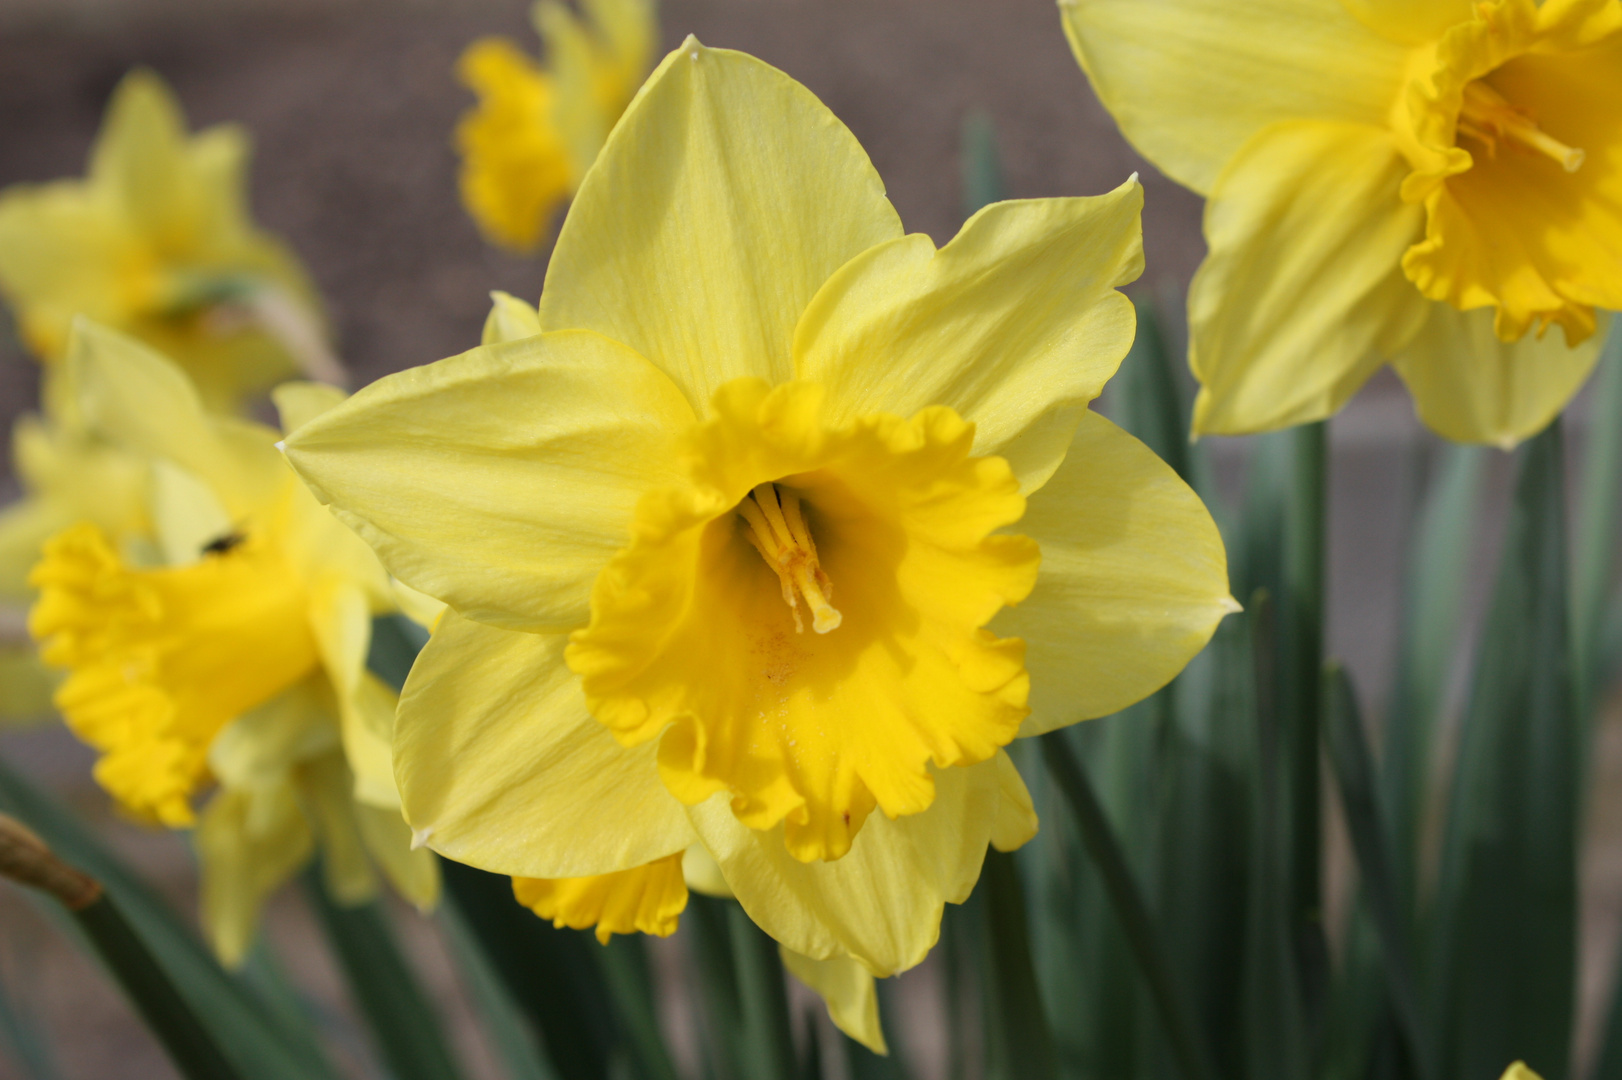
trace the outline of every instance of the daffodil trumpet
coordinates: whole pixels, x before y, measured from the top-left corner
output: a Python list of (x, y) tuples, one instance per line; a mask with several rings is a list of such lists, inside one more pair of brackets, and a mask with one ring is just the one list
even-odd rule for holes
[[(252, 943), (263, 899), (320, 846), (329, 889), (339, 902), (356, 903), (375, 895), (378, 869), (418, 906), (434, 903), (438, 872), (428, 852), (412, 852), (389, 759), (395, 696), (364, 668), (372, 618), (397, 607), (389, 580), (371, 552), (312, 499), (275, 450), (278, 433), (251, 422), (211, 415), (179, 368), (125, 336), (81, 319), (64, 362), (86, 435), (140, 466), (148, 533), (111, 531), (93, 519), (76, 522), (48, 539), (28, 581), (39, 593), (28, 620), (45, 662), (67, 672), (54, 701), (71, 730), (100, 753), (94, 776), (130, 815), (164, 826), (193, 829), (201, 864), (204, 923), (221, 958), (237, 963)], [(276, 400), (289, 429), (338, 403), (343, 393), (316, 383), (279, 387)]]
[(989, 843), (1010, 851), (1037, 830), (1030, 795), (1004, 748), (1014, 739), (1113, 712), (1169, 681), (1233, 609), (1221, 539), (1200, 500), (1151, 451), (1087, 408), (1130, 348), (1135, 313), (1118, 289), (1141, 273), (1140, 188), (1134, 177), (1106, 196), (1002, 203), (983, 209), (945, 248), (904, 232), (876, 173), (851, 133), (799, 84), (758, 60), (688, 40), (660, 64), (609, 136), (565, 218), (538, 308), (499, 294), (479, 349), (382, 379), (288, 436), (287, 460), (401, 581), (449, 605), (403, 688), (393, 751), (404, 811), (421, 842), (450, 858), (515, 877), (520, 898), (561, 925), (668, 933), (693, 887), (726, 892), (828, 993), (836, 1018), (861, 1031), (872, 979), (916, 965), (936, 941), (943, 904), (968, 897)]
[(1204, 227), (1210, 252), (1189, 291), (1190, 361), (1201, 384), (1194, 433), (1239, 434), (1322, 419), (1336, 412), (1377, 369), (1388, 362), (1407, 383), (1422, 421), (1449, 439), (1509, 446), (1544, 428), (1575, 394), (1597, 359), (1607, 312), (1622, 302), (1622, 0), (1243, 0), (1060, 0), (1064, 25), (1082, 65), (1129, 140), (1171, 177), (1209, 198)]

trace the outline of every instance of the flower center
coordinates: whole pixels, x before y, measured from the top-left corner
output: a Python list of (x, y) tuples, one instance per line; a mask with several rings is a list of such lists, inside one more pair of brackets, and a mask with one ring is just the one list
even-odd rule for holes
[(813, 628), (817, 634), (825, 634), (841, 626), (842, 614), (831, 605), (832, 583), (820, 565), (815, 545), (805, 521), (798, 495), (790, 489), (779, 490), (774, 483), (759, 484), (739, 505), (738, 512), (747, 525), (746, 537), (778, 576), (783, 596), (793, 615), (797, 632), (803, 633), (804, 628), (799, 609), (799, 601), (802, 596), (813, 615)]
[(1561, 165), (1569, 173), (1574, 173), (1583, 165), (1586, 155), (1584, 150), (1568, 146), (1544, 132), (1532, 118), (1529, 110), (1515, 106), (1483, 80), (1477, 79), (1466, 84), (1463, 93), (1463, 103), (1458, 121), (1458, 134), (1482, 145), (1490, 158), (1496, 158), (1499, 140), (1508, 140), (1547, 156)]

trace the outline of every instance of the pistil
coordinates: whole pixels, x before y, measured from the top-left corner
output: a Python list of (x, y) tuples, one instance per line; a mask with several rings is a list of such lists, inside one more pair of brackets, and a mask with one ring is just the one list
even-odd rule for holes
[(1544, 132), (1524, 109), (1516, 107), (1485, 82), (1477, 80), (1466, 84), (1458, 124), (1459, 133), (1483, 144), (1491, 156), (1496, 156), (1498, 139), (1507, 139), (1521, 144), (1556, 161), (1569, 173), (1575, 173), (1585, 161), (1585, 151), (1568, 146)]
[(815, 633), (824, 634), (840, 627), (842, 614), (831, 605), (832, 583), (820, 566), (815, 545), (803, 514), (798, 496), (791, 490), (778, 488), (770, 482), (756, 487), (739, 505), (739, 512), (748, 527), (745, 535), (778, 576), (784, 600), (790, 606), (798, 633), (804, 630), (799, 607), (802, 597), (812, 613)]

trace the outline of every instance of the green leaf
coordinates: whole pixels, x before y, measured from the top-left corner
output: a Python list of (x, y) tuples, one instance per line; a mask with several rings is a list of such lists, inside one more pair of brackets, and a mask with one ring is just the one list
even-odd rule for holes
[(1416, 911), (1419, 842), (1425, 816), (1434, 745), (1444, 703), (1443, 698), (1462, 629), (1465, 589), (1470, 569), (1469, 557), (1479, 525), (1479, 512), (1488, 451), (1478, 446), (1448, 445), (1442, 452), (1421, 509), (1405, 571), (1405, 605), (1391, 701), (1385, 722), (1380, 781), (1383, 804), (1387, 810), (1391, 867), (1403, 906), (1411, 914)]
[(1437, 1080), (1434, 1036), (1422, 1015), (1413, 930), (1387, 847), (1388, 832), (1380, 804), (1373, 759), (1367, 744), (1355, 692), (1344, 669), (1336, 665), (1329, 670), (1326, 715), (1329, 754), (1358, 865), (1362, 893), (1381, 946), (1387, 995), (1421, 1080)]
[(795, 1070), (785, 977), (777, 944), (754, 923), (736, 902), (728, 902), (725, 907), (739, 998), (743, 1075), (751, 1080), (792, 1080)]
[(535, 1029), (558, 1075), (565, 1080), (604, 1080), (609, 1074), (609, 1060), (616, 1042), (613, 1008), (604, 977), (590, 950), (599, 947), (589, 937), (576, 931), (558, 930), (515, 902), (510, 879), (446, 860), (441, 865), (448, 900), (458, 908), (484, 954)]
[(324, 1058), (311, 1050), (318, 1042), (308, 1029), (293, 1030), (290, 1018), (267, 1007), (243, 982), (227, 974), (194, 934), (162, 899), (102, 845), (72, 815), (7, 767), (0, 763), (0, 811), (11, 814), (34, 831), (60, 858), (100, 881), (135, 934), (244, 1080), (335, 1080), (336, 1075)]
[(470, 927), (456, 905), (443, 905), (436, 916), (495, 1053), (502, 1063), (508, 1080), (558, 1080), (558, 1075), (538, 1046), (536, 1035), (500, 977), (479, 946)]
[(13, 1001), (4, 984), (0, 981), (0, 1045), (9, 1049), (9, 1056), (23, 1080), (58, 1080), (59, 1075), (47, 1043), (37, 1028), (33, 1016), (18, 1003)]
[(1188, 403), (1183, 399), (1179, 377), (1166, 343), (1156, 305), (1145, 298), (1135, 298), (1137, 329), (1133, 345), (1108, 389), (1110, 418), (1149, 447), (1193, 487), (1196, 483), (1192, 458), (1194, 453), (1188, 437), (1190, 418)]
[(1209, 1053), (1188, 1015), (1140, 889), (1087, 776), (1062, 731), (1041, 736), (1044, 761), (1068, 803), (1077, 831), (1099, 872), (1112, 905), (1160, 1017), (1181, 1073), (1190, 1080), (1210, 1080), (1216, 1075)]
[(1619, 506), (1622, 502), (1622, 324), (1614, 324), (1600, 363), (1592, 402), (1588, 441), (1580, 476), (1576, 512), (1572, 574), (1572, 653), (1576, 671), (1579, 717), (1587, 721), (1602, 684), (1600, 647), (1608, 603), (1613, 595), (1617, 559)]
[(961, 142), (961, 162), (964, 214), (967, 218), (988, 205), (1003, 199), (1005, 189), (1001, 159), (997, 148), (994, 125), (989, 115), (979, 109), (966, 114), (963, 124)]
[(1024, 896), (1012, 855), (992, 849), (988, 850), (978, 887), (985, 892), (986, 957), (984, 990), (987, 1007), (988, 1080), (1058, 1080), (1057, 1057), (1035, 974), (1026, 919)]
[(438, 1017), (401, 952), (382, 902), (377, 899), (354, 907), (344, 907), (330, 898), (317, 870), (312, 866), (304, 875), (306, 895), (319, 920), (356, 1003), (368, 1023), (383, 1059), (398, 1080), (456, 1080), (459, 1074)]
[(640, 936), (613, 937), (606, 946), (598, 946), (596, 954), (616, 1008), (616, 1017), (636, 1066), (635, 1072), (646, 1080), (676, 1080), (677, 1075), (664, 1044), (659, 1026), (651, 977), (646, 957), (644, 941)]
[(1473, 689), (1460, 737), (1435, 904), (1435, 1010), (1444, 1040), (1440, 1076), (1490, 1076), (1518, 1058), (1546, 1077), (1566, 1076), (1574, 1010), (1581, 727), (1574, 713), (1569, 652), (1561, 432), (1558, 420), (1522, 449), (1502, 558), (1476, 660)]
[(711, 1068), (718, 1080), (742, 1080), (744, 1054), (742, 1008), (734, 962), (726, 906), (730, 901), (692, 893), (682, 919), (682, 929), (692, 953)]

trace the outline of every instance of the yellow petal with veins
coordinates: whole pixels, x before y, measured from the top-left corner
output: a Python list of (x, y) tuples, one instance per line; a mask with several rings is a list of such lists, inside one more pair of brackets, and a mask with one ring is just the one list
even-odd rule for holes
[(1202, 194), (1209, 192), (1225, 162), (1265, 125), (1286, 119), (1321, 119), (1382, 125), (1402, 82), (1407, 49), (1371, 31), (1351, 16), (1341, 0), (1061, 0), (1060, 8), (1072, 47), (1101, 99), (1133, 145), (1170, 177)]
[[(908, 416), (931, 404), (950, 407), (976, 427), (975, 453), (1008, 458), (1028, 494), (1056, 468), (1083, 406), (1096, 397), (1131, 346), (1135, 316), (1131, 303), (1118, 289), (1142, 274), (1141, 188), (1134, 178), (1104, 197), (995, 203), (976, 213), (947, 246), (937, 251), (927, 236), (913, 235), (871, 248), (841, 268), (817, 293), (795, 331), (797, 377), (826, 385), (832, 419), (850, 419), (873, 411)], [(1056, 413), (1066, 414), (1065, 423), (1050, 423)]]
[(822, 998), (835, 1027), (876, 1054), (887, 1055), (888, 1051), (881, 1025), (874, 977), (858, 962), (849, 956), (837, 956), (821, 960), (812, 959), (780, 946), (782, 963), (793, 975)]
[(707, 408), (717, 387), (740, 376), (764, 377), (774, 384), (795, 377), (791, 346), (796, 325), (813, 295), (842, 264), (875, 244), (901, 236), (900, 222), (884, 194), (883, 184), (854, 137), (810, 92), (781, 72), (745, 54), (704, 47), (691, 37), (659, 66), (613, 132), (595, 168), (582, 185), (557, 241), (538, 308), (547, 329), (581, 328), (597, 331), (634, 349), (671, 377), (697, 413)]

